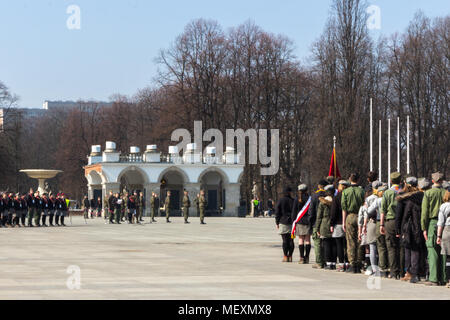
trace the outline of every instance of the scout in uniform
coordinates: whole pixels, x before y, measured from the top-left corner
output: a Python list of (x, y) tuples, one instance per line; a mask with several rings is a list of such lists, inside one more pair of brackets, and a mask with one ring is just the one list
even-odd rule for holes
[(324, 264), (322, 252), (322, 239), (313, 231), (315, 227), (318, 206), (319, 204), (319, 197), (325, 197), (326, 193), (323, 188), (329, 183), (325, 180), (321, 180), (318, 184), (318, 189), (311, 197), (311, 203), (308, 212), (309, 219), (312, 237), (313, 238), (315, 255), (315, 264), (311, 267), (316, 269), (319, 268), (324, 268)]
[(205, 211), (206, 205), (207, 207), (207, 201), (205, 197), (205, 193), (204, 190), (201, 190), (199, 200), (199, 211), (201, 224), (206, 224), (204, 221)]
[(421, 226), (425, 240), (428, 254), (429, 276), (429, 281), (425, 284), (435, 286), (441, 284), (445, 284), (447, 280), (446, 271), (446, 257), (441, 255), (441, 247), (436, 243), (437, 239), (437, 228), (438, 216), (440, 207), (443, 202), (443, 198), (446, 190), (442, 188), (443, 174), (438, 172), (432, 174), (432, 180), (433, 184), (432, 188), (426, 191), (422, 202), (421, 219)]
[(42, 225), (43, 227), (47, 227), (46, 221), (48, 214), (49, 216), (50, 208), (50, 202), (47, 196), (47, 194), (44, 194), (42, 200), (42, 212), (43, 210)]
[(334, 188), (333, 184), (326, 185), (324, 189), (328, 196), (319, 198), (319, 202), (316, 225), (315, 224), (314, 232), (321, 238), (323, 242), (324, 252), (324, 256), (326, 263), (324, 269), (329, 270), (336, 270), (336, 258), (335, 254), (336, 250), (332, 248), (334, 246), (331, 229), (331, 206), (333, 201), (334, 193)]
[(342, 192), (342, 197), (341, 201), (342, 211), (343, 226), (346, 233), (347, 247), (347, 253), (350, 266), (346, 272), (360, 273), (360, 263), (358, 260), (358, 250), (359, 246), (358, 239), (358, 214), (360, 207), (364, 204), (365, 194), (364, 189), (358, 185), (359, 175), (356, 173), (352, 173), (349, 178), (351, 185)]
[(399, 237), (397, 237), (397, 233), (395, 221), (397, 202), (396, 197), (400, 190), (401, 176), (400, 172), (393, 172), (390, 177), (392, 185), (391, 188), (384, 192), (381, 204), (380, 225), (380, 233), (385, 235), (390, 273), (389, 277), (399, 280), (401, 278), (400, 265), (400, 248)]
[(172, 222), (169, 220), (170, 212), (170, 198), (171, 192), (169, 191), (167, 191), (166, 199), (165, 200), (165, 204), (164, 208), (166, 216), (166, 222), (168, 223)]
[(190, 201), (188, 194), (188, 193), (185, 189), (182, 203), (182, 208), (184, 219), (184, 223), (186, 224), (190, 223), (188, 221), (189, 214), (189, 210), (190, 206), (191, 206)]

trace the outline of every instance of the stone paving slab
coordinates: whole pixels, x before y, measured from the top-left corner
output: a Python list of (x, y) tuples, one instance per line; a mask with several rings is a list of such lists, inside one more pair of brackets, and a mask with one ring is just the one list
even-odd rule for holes
[[(197, 218), (191, 218), (191, 224), (185, 225), (180, 218), (173, 218), (171, 224), (166, 224), (163, 218), (158, 223), (139, 225), (105, 225), (101, 218), (89, 220), (86, 225), (82, 217), (73, 217), (66, 227), (1, 229), (0, 264), (0, 299), (215, 299), (249, 299), (253, 300), (276, 299), (450, 299), (450, 289), (443, 287), (427, 287), (383, 278), (378, 285), (366, 276), (311, 269), (311, 265), (300, 265), (296, 263), (282, 263), (281, 239), (275, 230), (273, 218), (209, 218), (206, 225), (200, 225)], [(80, 290), (69, 290), (66, 283), (71, 274), (66, 273), (69, 266), (78, 266), (80, 270)], [(299, 259), (297, 246), (293, 259)]]

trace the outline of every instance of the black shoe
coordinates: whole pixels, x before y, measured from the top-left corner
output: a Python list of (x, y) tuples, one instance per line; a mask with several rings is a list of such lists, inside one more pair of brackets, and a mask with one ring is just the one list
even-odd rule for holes
[(419, 280), (418, 276), (414, 276), (410, 279), (410, 283), (416, 283), (420, 282), (420, 278)]
[(348, 273), (355, 273), (354, 268), (353, 266), (349, 266), (346, 270), (345, 272)]
[(44, 227), (48, 227), (49, 226), (45, 224), (41, 225)]
[(205, 222), (201, 222), (200, 224), (205, 225), (206, 223)]
[(358, 267), (354, 267), (353, 272), (355, 274), (361, 273), (361, 269)]
[(153, 219), (152, 218), (152, 222), (157, 222), (157, 220)]
[(187, 221), (183, 222), (186, 224), (190, 224), (191, 223)]
[(67, 226), (63, 223), (60, 225), (65, 226)]
[(167, 220), (166, 223), (171, 223), (171, 221), (169, 220)]

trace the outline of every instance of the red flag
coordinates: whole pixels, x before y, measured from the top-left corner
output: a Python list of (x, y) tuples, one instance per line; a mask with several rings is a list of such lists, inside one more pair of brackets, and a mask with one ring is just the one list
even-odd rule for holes
[(336, 157), (336, 153), (334, 147), (331, 159), (329, 171), (328, 175), (331, 176), (332, 176), (336, 179), (341, 177), (337, 163)]

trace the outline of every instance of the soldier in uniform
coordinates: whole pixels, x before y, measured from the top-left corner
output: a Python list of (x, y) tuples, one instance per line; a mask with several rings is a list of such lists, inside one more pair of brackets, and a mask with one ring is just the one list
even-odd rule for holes
[[(105, 224), (108, 224), (109, 216), (109, 198), (105, 197), (103, 200), (103, 211), (105, 222)], [(110, 196), (111, 194), (113, 192), (110, 192)]]
[(199, 207), (199, 202), (200, 194), (198, 193), (195, 198), (194, 201), (196, 208), (197, 217), (199, 217), (199, 212), (200, 214)]
[(172, 222), (169, 220), (170, 212), (170, 200), (171, 192), (169, 191), (167, 191), (167, 195), (166, 196), (164, 209), (165, 209), (166, 218), (166, 222), (168, 223)]
[(445, 285), (447, 280), (446, 271), (446, 257), (441, 255), (441, 247), (436, 243), (437, 239), (437, 226), (439, 210), (442, 203), (445, 192), (445, 190), (442, 186), (443, 178), (443, 173), (437, 172), (432, 174), (433, 187), (425, 192), (422, 203), (421, 218), (421, 226), (425, 240), (428, 254), (429, 276), (429, 281), (425, 283), (428, 285), (436, 286), (440, 284)]
[(182, 208), (184, 219), (184, 223), (186, 224), (190, 223), (188, 221), (189, 213), (189, 209), (191, 205), (190, 200), (188, 194), (189, 193), (185, 190), (184, 189), (184, 194), (182, 202)]
[(143, 216), (144, 216), (145, 208), (145, 200), (143, 192), (140, 192), (138, 199), (138, 214), (137, 221), (142, 222), (144, 221)]
[(207, 201), (205, 196), (205, 192), (206, 191), (202, 190), (200, 192), (199, 202), (198, 200), (199, 205), (200, 223), (201, 224), (207, 224), (204, 222), (205, 210), (206, 206), (207, 208)]
[[(128, 223), (131, 224), (132, 224), (136, 217), (137, 211), (137, 206), (136, 208), (137, 202), (137, 200), (133, 194), (129, 196), (127, 201), (128, 217)], [(141, 223), (137, 220), (136, 218), (137, 223)]]
[(347, 253), (350, 266), (346, 272), (360, 273), (361, 261), (358, 261), (358, 250), (359, 246), (358, 239), (358, 214), (360, 207), (364, 204), (365, 196), (364, 189), (358, 185), (359, 177), (358, 173), (352, 173), (349, 178), (351, 185), (342, 192), (342, 197), (341, 202), (342, 210), (343, 228), (346, 233), (347, 247)]
[(156, 222), (155, 218), (157, 211), (156, 194), (157, 193), (152, 192), (152, 195), (150, 200), (151, 218), (150, 222)]
[(402, 180), (400, 172), (393, 172), (390, 177), (392, 185), (391, 188), (384, 192), (381, 204), (380, 225), (380, 233), (385, 235), (390, 273), (389, 277), (399, 280), (401, 278), (400, 261), (400, 246), (399, 237), (397, 237), (397, 233), (395, 221), (397, 204), (396, 195), (400, 192), (401, 188), (400, 184)]
[(23, 194), (22, 194), (20, 198), (21, 210), (20, 218), (20, 222), (22, 227), (25, 227), (25, 224), (27, 212), (27, 203), (25, 197), (27, 195)]
[(44, 194), (42, 200), (42, 204), (43, 204), (42, 208), (43, 214), (42, 221), (42, 225), (43, 227), (47, 227), (46, 221), (48, 214), (49, 216), (50, 208), (50, 201), (46, 194)]

